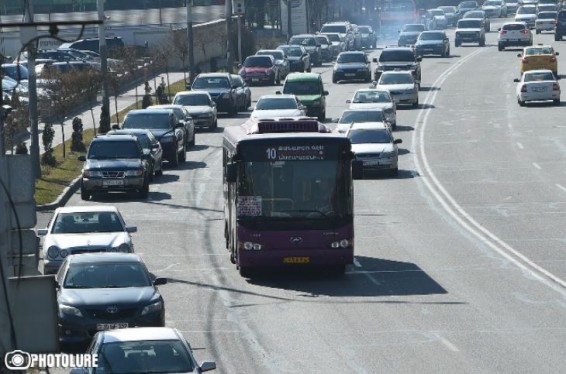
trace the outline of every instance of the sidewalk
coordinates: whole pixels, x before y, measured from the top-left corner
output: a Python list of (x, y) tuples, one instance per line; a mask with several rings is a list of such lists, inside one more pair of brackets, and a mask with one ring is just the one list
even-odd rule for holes
[[(101, 103), (98, 101), (92, 112), (94, 116), (94, 124), (91, 112), (88, 108), (83, 112), (72, 115), (64, 121), (64, 131), (66, 140), (71, 138), (72, 132), (72, 121), (74, 117), (78, 117), (82, 120), (84, 130), (91, 129), (95, 126), (98, 128), (100, 119), (101, 107)], [(117, 106), (118, 113), (136, 102), (136, 86), (128, 91), (118, 95)], [(169, 72), (169, 82), (167, 82), (167, 74), (161, 74), (150, 81), (154, 102), (155, 104), (155, 94), (154, 81), (159, 84), (161, 76), (165, 77), (166, 82), (170, 85), (184, 79), (183, 72)], [(62, 143), (62, 138), (61, 125), (54, 122), (53, 127), (55, 134), (52, 146), (54, 147)], [(110, 98), (110, 113), (111, 117), (110, 122), (112, 124), (116, 122), (116, 104), (115, 99), (112, 95)], [(40, 154), (44, 153), (41, 135), (44, 129), (45, 123), (40, 122), (38, 126), (39, 130), (39, 142)], [(144, 85), (143, 82), (137, 87), (138, 100), (141, 108), (141, 102), (144, 92)], [(31, 137), (24, 141), (29, 150), (31, 143)]]

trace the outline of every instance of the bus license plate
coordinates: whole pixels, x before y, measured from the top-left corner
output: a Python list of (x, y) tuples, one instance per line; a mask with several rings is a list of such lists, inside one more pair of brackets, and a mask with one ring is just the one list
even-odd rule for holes
[(284, 257), (283, 259), (283, 263), (288, 264), (306, 264), (310, 262), (310, 257)]
[(123, 328), (127, 328), (129, 327), (128, 323), (99, 323), (101, 324), (97, 324), (97, 330), (107, 330)]
[(103, 180), (103, 186), (120, 186), (124, 185), (124, 181), (120, 179), (117, 180), (113, 179), (109, 179), (111, 180)]

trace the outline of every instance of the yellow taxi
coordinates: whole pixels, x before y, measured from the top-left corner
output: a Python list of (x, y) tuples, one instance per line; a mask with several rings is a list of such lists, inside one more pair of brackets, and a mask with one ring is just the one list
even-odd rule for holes
[(556, 77), (558, 76), (557, 65), (557, 60), (556, 56), (560, 54), (554, 50), (552, 46), (539, 44), (540, 45), (525, 47), (522, 52), (517, 55), (520, 59), (520, 68), (521, 74), (526, 71), (537, 69), (548, 69), (552, 71)]

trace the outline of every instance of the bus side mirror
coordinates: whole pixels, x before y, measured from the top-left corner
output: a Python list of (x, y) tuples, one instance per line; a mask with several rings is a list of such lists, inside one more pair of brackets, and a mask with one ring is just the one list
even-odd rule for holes
[(237, 181), (237, 164), (235, 163), (228, 163), (226, 166), (226, 181), (229, 183), (233, 183)]
[(363, 161), (359, 160), (353, 160), (352, 163), (352, 178), (355, 179), (363, 179)]

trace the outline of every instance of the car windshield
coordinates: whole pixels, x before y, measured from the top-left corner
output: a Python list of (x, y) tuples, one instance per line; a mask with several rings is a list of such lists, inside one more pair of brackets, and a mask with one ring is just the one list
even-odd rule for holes
[(476, 1), (464, 1), (460, 3), (460, 7), (463, 8), (470, 8), (477, 7), (478, 5)]
[(466, 28), (481, 28), (481, 20), (477, 20), (469, 19), (470, 20), (465, 19), (467, 20), (462, 20), (458, 21), (457, 26), (457, 28), (465, 29)]
[(524, 82), (545, 81), (554, 81), (555, 79), (553, 73), (550, 71), (546, 72), (529, 72), (525, 73), (524, 80)]
[(385, 73), (380, 77), (379, 84), (387, 85), (396, 84), (412, 84), (415, 82), (414, 81), (411, 74), (389, 74)]
[(419, 40), (442, 40), (444, 39), (444, 35), (443, 33), (433, 32), (424, 32), (419, 35)]
[(219, 88), (230, 88), (230, 81), (226, 78), (220, 77), (216, 77), (206, 78), (202, 77), (197, 79), (193, 82), (192, 89)]
[(339, 34), (327, 34), (328, 39), (332, 42), (339, 42), (341, 41), (340, 38)]
[(385, 122), (384, 114), (382, 110), (368, 110), (350, 111), (346, 110), (348, 111), (344, 111), (338, 123), (350, 123), (354, 122), (358, 123), (363, 122)]
[(180, 95), (174, 98), (173, 104), (176, 104), (188, 106), (210, 106), (210, 100), (208, 96), (209, 95), (192, 94), (190, 95)]
[(412, 25), (405, 25), (405, 28), (404, 26), (403, 31), (408, 32), (420, 32), (425, 30), (425, 26), (420, 24), (416, 24)]
[(250, 56), (245, 59), (243, 66), (246, 67), (269, 67), (273, 66), (272, 61), (268, 56)]
[(61, 213), (56, 216), (51, 231), (52, 234), (68, 234), (85, 233), (108, 232), (124, 232), (124, 227), (121, 220), (115, 212), (74, 212), (72, 213)]
[(485, 15), (484, 15), (483, 11), (474, 11), (472, 12), (467, 12), (464, 16), (463, 18), (481, 18), (483, 19)]
[(351, 129), (348, 133), (348, 137), (352, 144), (378, 143), (382, 144), (387, 143), (391, 143), (391, 134), (385, 129), (381, 129), (378, 128), (374, 129)]
[(353, 99), (353, 103), (384, 103), (391, 102), (391, 98), (388, 91), (370, 90), (372, 91), (362, 91), (356, 92)]
[(292, 37), (290, 40), (289, 44), (295, 44), (307, 46), (316, 46), (316, 39), (313, 37)]
[(137, 142), (131, 141), (97, 141), (90, 144), (87, 159), (138, 159), (141, 157)]
[(259, 51), (258, 50), (257, 55), (264, 55), (271, 56), (275, 59), (278, 60), (282, 60), (284, 57), (284, 53), (281, 51)]
[(511, 24), (503, 25), (502, 29), (506, 31), (518, 31), (526, 29), (527, 27), (525, 24), (521, 23), (513, 23), (515, 24)]
[(329, 44), (329, 40), (326, 38), (327, 37), (321, 36), (314, 37), (318, 43), (322, 45), (327, 45)]
[(287, 109), (296, 109), (297, 105), (296, 101), (292, 98), (285, 98), (267, 98), (259, 99), (256, 105), (255, 110), (266, 110)]
[(413, 51), (409, 49), (410, 50), (403, 50), (391, 51), (383, 50), (379, 58), (379, 62), (394, 62), (398, 61), (415, 62), (415, 56)]
[(484, 6), (499, 6), (501, 5), (500, 1), (493, 1), (489, 0), (483, 3)]
[(96, 263), (72, 263), (69, 267), (65, 275), (64, 284), (64, 288), (116, 288), (139, 287), (150, 287), (152, 283), (146, 269), (138, 262), (122, 262), (116, 263), (102, 262)]
[(171, 123), (169, 119), (169, 115), (167, 112), (161, 113), (155, 113), (147, 112), (149, 113), (144, 113), (128, 114), (124, 120), (123, 127), (125, 129), (167, 129), (171, 128)]
[(339, 63), (365, 63), (367, 62), (365, 53), (341, 53), (338, 57), (336, 62)]
[(284, 88), (283, 93), (287, 94), (304, 95), (320, 95), (321, 91), (320, 84), (316, 81), (286, 81)]
[(346, 33), (347, 31), (347, 29), (345, 25), (325, 25), (321, 28), (320, 32), (327, 33)]
[(178, 340), (151, 340), (151, 336), (148, 337), (142, 341), (122, 341), (102, 344), (101, 348), (98, 354), (98, 367), (96, 373), (128, 374), (135, 373), (189, 373), (195, 370), (194, 364), (182, 342)]
[(536, 10), (537, 10), (535, 6), (522, 6), (517, 10), (517, 14), (535, 14), (536, 16)]
[(432, 9), (431, 11), (430, 9), (430, 14), (434, 16), (444, 16), (445, 14), (443, 10), (439, 9)]
[(546, 12), (539, 12), (537, 16), (539, 20), (540, 19), (556, 19), (557, 17), (557, 12), (548, 12), (544, 11)]

